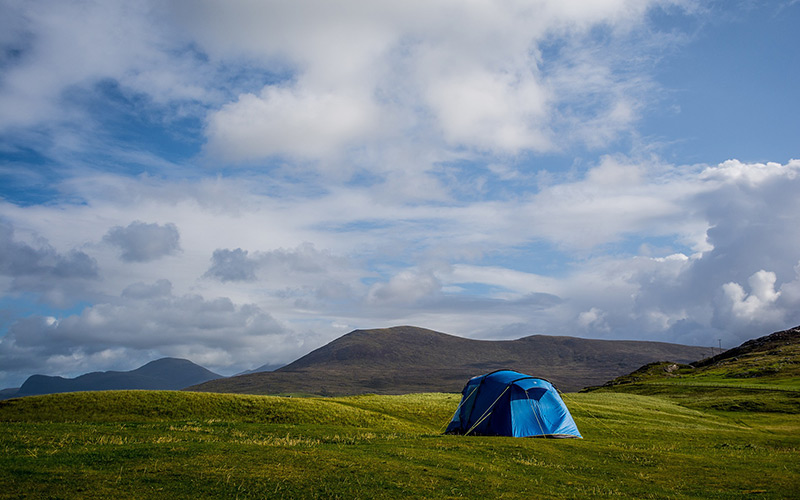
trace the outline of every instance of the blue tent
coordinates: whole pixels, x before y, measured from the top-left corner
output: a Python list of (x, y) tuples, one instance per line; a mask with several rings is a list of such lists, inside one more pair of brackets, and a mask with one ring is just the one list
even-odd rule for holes
[(521, 437), (582, 438), (574, 421), (555, 387), (548, 381), (509, 370), (500, 370), (487, 374), (474, 377), (468, 381), (462, 392), (462, 399), (445, 433), (460, 434), (495, 435)]

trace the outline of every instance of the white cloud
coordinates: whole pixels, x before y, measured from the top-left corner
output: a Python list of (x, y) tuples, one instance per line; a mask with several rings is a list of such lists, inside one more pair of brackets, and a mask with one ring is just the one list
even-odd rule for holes
[(585, 249), (623, 238), (628, 234), (647, 234), (653, 236), (676, 233), (693, 242), (703, 239), (706, 228), (705, 221), (687, 218), (684, 205), (692, 197), (708, 188), (701, 183), (696, 183), (693, 171), (680, 175), (675, 167), (665, 166), (649, 160), (632, 161), (624, 158), (604, 157), (599, 164), (588, 171), (585, 178), (572, 182), (563, 182), (546, 188), (534, 196), (531, 202), (522, 208), (520, 216), (539, 233), (551, 240), (570, 248)]
[[(511, 153), (527, 150), (546, 151), (569, 144), (568, 136), (591, 146), (603, 145), (624, 133), (636, 120), (640, 93), (651, 86), (642, 74), (630, 78), (615, 69), (630, 66), (637, 58), (626, 56), (631, 46), (615, 45), (611, 51), (600, 38), (593, 40), (592, 28), (606, 29), (610, 40), (626, 39), (647, 22), (645, 13), (654, 4), (673, 2), (601, 2), (577, 9), (556, 1), (542, 2), (534, 6), (518, 1), (499, 8), (490, 2), (453, 3), (448, 0), (363, 5), (359, 2), (280, 2), (234, 3), (221, 10), (215, 2), (173, 3), (173, 18), (216, 62), (245, 57), (281, 68), (285, 76), (253, 93), (246, 93), (208, 116), (209, 151), (232, 161), (244, 161), (281, 154), (320, 160), (349, 147), (380, 147), (384, 136), (395, 142), (423, 136), (433, 137), (451, 147)], [(539, 46), (556, 38), (566, 47), (558, 53), (544, 55)], [(553, 132), (579, 128), (580, 133), (563, 135), (554, 145)], [(580, 48), (591, 41), (589, 53)], [(588, 107), (586, 102), (602, 102)]]
[(441, 290), (441, 284), (431, 271), (408, 269), (395, 274), (388, 282), (380, 282), (373, 285), (368, 292), (367, 301), (371, 303), (386, 304), (404, 304), (413, 303), (427, 297)]
[(789, 181), (795, 180), (800, 174), (798, 167), (798, 160), (791, 160), (786, 166), (776, 162), (762, 163), (747, 163), (732, 159), (715, 166), (706, 168), (703, 173), (704, 178), (754, 187), (774, 179), (785, 179)]
[(453, 284), (479, 283), (504, 289), (514, 293), (517, 297), (536, 292), (558, 294), (563, 291), (561, 280), (506, 268), (491, 266), (477, 266), (462, 264), (455, 264), (445, 271), (440, 271), (437, 275), (441, 277), (444, 283)]
[(429, 107), (434, 111), (446, 142), (452, 145), (514, 153), (523, 150), (546, 151), (552, 149), (547, 122), (548, 90), (529, 73), (518, 75), (480, 69), (469, 72), (460, 71), (450, 76), (440, 76), (426, 85), (426, 100)]
[(731, 309), (732, 314), (737, 318), (750, 322), (758, 320), (766, 320), (775, 314), (773, 306), (779, 297), (781, 292), (775, 290), (776, 277), (775, 273), (761, 270), (752, 275), (748, 281), (751, 291), (748, 295), (740, 284), (733, 282), (725, 283), (722, 288)]
[(605, 321), (606, 314), (598, 308), (592, 307), (592, 308), (579, 314), (577, 320), (579, 325), (585, 329), (590, 329), (603, 332), (609, 332), (610, 328)]
[(319, 158), (334, 154), (358, 141), (366, 141), (377, 125), (379, 114), (374, 104), (368, 100), (340, 93), (308, 91), (304, 89), (268, 86), (264, 88), (259, 96), (248, 94), (240, 95), (237, 102), (228, 104), (210, 116), (207, 131), (209, 138), (208, 150), (211, 154), (235, 161), (245, 161), (282, 154), (303, 158)]
[[(3, 14), (14, 21), (2, 43), (15, 55), (2, 74), (0, 130), (47, 125), (47, 133), (36, 138), (55, 150), (78, 155), (102, 146), (90, 139), (105, 132), (95, 121), (98, 110), (88, 111), (87, 100), (97, 99), (99, 108), (118, 105), (102, 93), (108, 85), (164, 123), (187, 117), (205, 120), (206, 151), (214, 161), (253, 164), (274, 156), (313, 161), (309, 165), (330, 174), (363, 170), (396, 183), (400, 178), (433, 185), (429, 172), (450, 155), (471, 156), (492, 152), (514, 154), (529, 151), (549, 151), (581, 144), (597, 147), (625, 135), (636, 121), (644, 94), (651, 86), (646, 75), (629, 67), (641, 57), (629, 57), (631, 52), (654, 51), (671, 40), (657, 35), (648, 43), (623, 44), (633, 37), (647, 38), (648, 9), (681, 1), (618, 1), (587, 4), (578, 9), (554, 0), (536, 3), (511, 2), (500, 8), (491, 2), (454, 3), (450, 0), (385, 3), (298, 1), (233, 2), (223, 8), (213, 1), (115, 4), (86, 0), (78, 2), (15, 2), (4, 4)], [(443, 186), (435, 186), (435, 194), (409, 188), (402, 193), (439, 197)], [(130, 161), (124, 148), (113, 153)]]
[(140, 92), (161, 103), (177, 100), (194, 100), (208, 98), (201, 81), (206, 76), (189, 54), (180, 51), (181, 43), (171, 36), (170, 29), (163, 24), (146, 3), (123, 3), (86, 1), (74, 2), (45, 1), (29, 2), (4, 2), (0, 16), (12, 19), (17, 37), (3, 42), (17, 50), (0, 77), (3, 91), (0, 95), (0, 106), (4, 111), (0, 120), (0, 128), (37, 125), (46, 121), (51, 124), (80, 117), (82, 112), (68, 105), (68, 94), (78, 89), (91, 89), (100, 82), (114, 80), (133, 92)]

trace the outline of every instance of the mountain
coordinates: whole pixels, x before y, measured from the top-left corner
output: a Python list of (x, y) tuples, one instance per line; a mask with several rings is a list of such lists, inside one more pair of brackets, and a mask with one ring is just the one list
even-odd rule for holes
[(176, 390), (223, 377), (185, 359), (171, 358), (163, 358), (148, 363), (134, 370), (128, 371), (112, 371), (88, 373), (74, 378), (64, 378), (59, 376), (31, 375), (14, 394), (5, 394), (6, 398), (13, 397), (65, 392), (134, 389)]
[(402, 326), (391, 328), (353, 331), (275, 371), (248, 374), (207, 382), (187, 389), (200, 391), (263, 394), (301, 393), (323, 395), (336, 395), (370, 393), (393, 394), (416, 392), (459, 392), (470, 377), (502, 368), (507, 368), (548, 379), (564, 391), (573, 391), (589, 385), (598, 384), (652, 361), (670, 359), (679, 362), (689, 362), (702, 358), (710, 349), (658, 342), (598, 340), (539, 335), (504, 341), (473, 340), (412, 326)]

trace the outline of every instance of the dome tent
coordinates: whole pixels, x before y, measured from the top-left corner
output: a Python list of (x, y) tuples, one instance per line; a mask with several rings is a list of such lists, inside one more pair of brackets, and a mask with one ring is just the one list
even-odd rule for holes
[(445, 432), (455, 434), (468, 434), (522, 437), (572, 438), (582, 438), (576, 425), (557, 390), (549, 381), (522, 374), (511, 370), (500, 370), (471, 378), (463, 389), (461, 401)]

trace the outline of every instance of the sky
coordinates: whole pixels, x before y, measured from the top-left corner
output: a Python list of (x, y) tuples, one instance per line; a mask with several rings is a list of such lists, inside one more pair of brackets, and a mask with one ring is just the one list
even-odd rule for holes
[(800, 324), (800, 54), (795, 26), (800, 25), (800, 1), (598, 0), (253, 1), (167, 0), (137, 2), (5, 0), (0, 9), (0, 387), (16, 387), (33, 373), (68, 376), (99, 370), (129, 370), (163, 356), (186, 358), (227, 376), (264, 365), (284, 365), (354, 329), (414, 325), (472, 339), (511, 339), (536, 334), (660, 341), (730, 348), (748, 339)]

